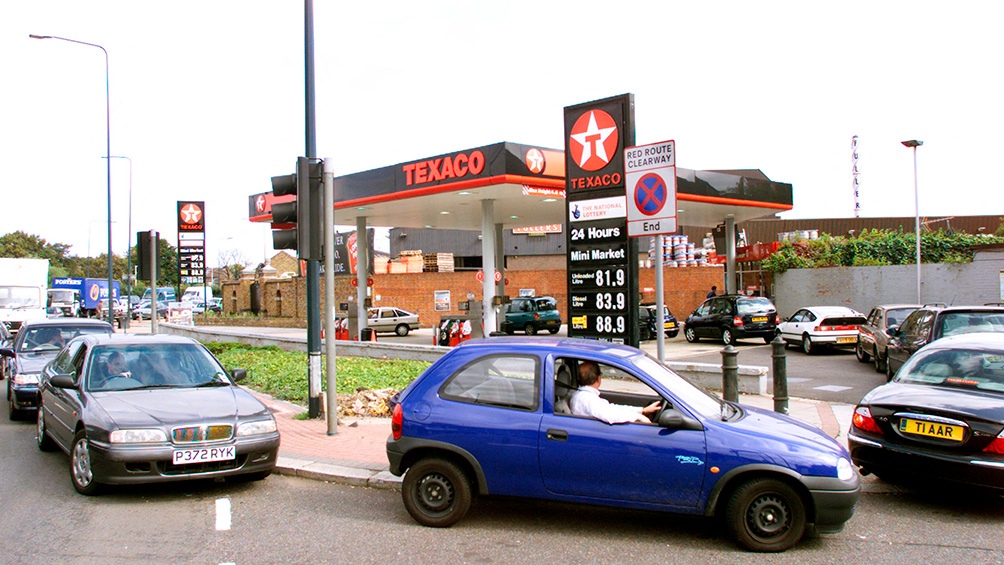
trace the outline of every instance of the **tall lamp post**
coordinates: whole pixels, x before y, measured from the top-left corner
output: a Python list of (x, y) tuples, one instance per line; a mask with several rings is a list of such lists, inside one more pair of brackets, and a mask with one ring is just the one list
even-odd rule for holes
[(107, 276), (108, 310), (107, 315), (109, 324), (114, 324), (114, 311), (111, 300), (113, 296), (113, 269), (112, 236), (111, 193), (111, 164), (110, 141), (110, 108), (109, 85), (109, 65), (107, 49), (99, 45), (62, 37), (30, 34), (29, 37), (35, 39), (54, 39), (98, 48), (104, 52), (106, 72), (106, 157), (107, 183), (107, 207), (108, 227), (107, 236), (108, 240), (107, 259)]
[(917, 303), (922, 305), (921, 296), (921, 244), (919, 206), (919, 195), (917, 175), (917, 148), (923, 144), (923, 141), (915, 140), (901, 141), (901, 144), (912, 149), (913, 153), (914, 183), (915, 195), (915, 227), (916, 249), (916, 268), (917, 290)]
[(127, 334), (131, 318), (131, 290), (132, 280), (131, 249), (132, 227), (131, 223), (132, 217), (132, 182), (133, 176), (132, 161), (130, 157), (126, 156), (110, 156), (109, 159), (124, 159), (128, 161), (129, 167), (128, 217), (127, 238), (127, 267), (125, 276), (126, 278), (126, 316), (122, 326)]

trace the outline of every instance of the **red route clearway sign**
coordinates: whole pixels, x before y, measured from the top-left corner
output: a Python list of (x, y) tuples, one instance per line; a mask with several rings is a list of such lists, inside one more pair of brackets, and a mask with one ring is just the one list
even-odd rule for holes
[(628, 237), (636, 237), (673, 234), (677, 232), (677, 223), (675, 141), (670, 140), (653, 144), (626, 148), (624, 154)]

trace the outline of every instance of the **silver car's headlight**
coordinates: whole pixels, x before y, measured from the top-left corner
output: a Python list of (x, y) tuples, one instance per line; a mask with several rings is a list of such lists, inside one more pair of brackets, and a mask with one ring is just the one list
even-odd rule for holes
[(158, 429), (124, 429), (111, 432), (109, 439), (110, 443), (124, 444), (129, 443), (158, 443), (167, 442), (167, 437), (166, 433)]
[(836, 467), (837, 469), (837, 478), (844, 481), (850, 480), (854, 476), (855, 470), (849, 461), (845, 458), (842, 457), (838, 459)]
[(272, 418), (267, 419), (269, 420), (260, 420), (242, 423), (238, 427), (236, 435), (239, 437), (243, 437), (273, 433), (277, 431), (276, 421)]
[(21, 373), (14, 376), (14, 381), (13, 381), (15, 385), (23, 385), (38, 384), (40, 377), (40, 373)]

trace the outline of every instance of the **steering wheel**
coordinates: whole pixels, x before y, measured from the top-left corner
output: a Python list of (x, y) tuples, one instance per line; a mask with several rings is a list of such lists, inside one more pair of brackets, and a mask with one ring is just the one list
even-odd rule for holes
[(670, 402), (664, 398), (660, 398), (659, 403), (659, 407), (654, 413), (649, 416), (649, 418), (653, 423), (657, 424), (660, 416), (664, 411), (670, 408)]

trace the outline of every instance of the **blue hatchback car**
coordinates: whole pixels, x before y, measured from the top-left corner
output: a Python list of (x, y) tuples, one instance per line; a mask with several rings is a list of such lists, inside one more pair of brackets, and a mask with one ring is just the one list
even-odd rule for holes
[[(448, 528), (465, 516), (475, 495), (501, 495), (720, 517), (740, 545), (752, 551), (784, 551), (798, 542), (810, 523), (821, 533), (838, 532), (853, 513), (861, 482), (845, 448), (816, 428), (780, 414), (726, 402), (696, 387), (636, 348), (599, 341), (578, 339), (497, 337), (466, 342), (444, 355), (400, 394), (393, 408), (392, 433), (386, 444), (391, 473), (403, 477), (402, 494), (407, 511), (422, 525)], [(590, 361), (600, 366), (599, 397), (639, 412), (648, 405), (651, 423), (612, 424), (571, 413), (572, 397), (578, 393), (578, 365)]]

